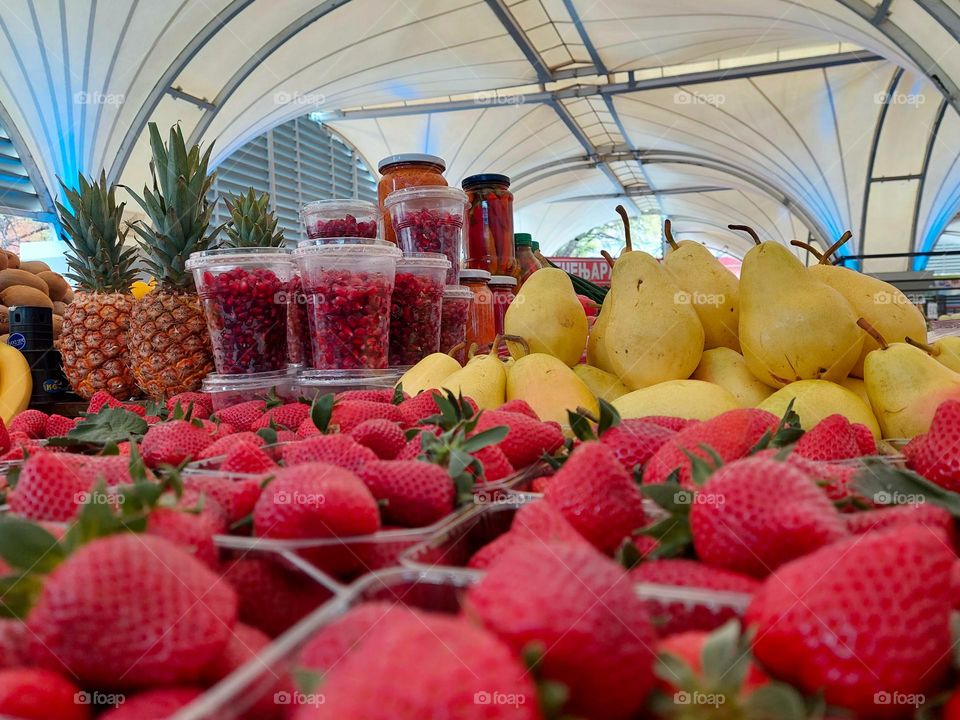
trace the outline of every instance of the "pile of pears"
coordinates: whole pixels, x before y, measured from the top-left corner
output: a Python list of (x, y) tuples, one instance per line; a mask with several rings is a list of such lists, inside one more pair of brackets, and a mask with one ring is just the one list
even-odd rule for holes
[(928, 346), (925, 317), (898, 289), (880, 280), (830, 262), (830, 257), (851, 237), (848, 232), (823, 254), (803, 243), (793, 243), (813, 253), (818, 261), (809, 268), (784, 243), (762, 242), (751, 228), (733, 224), (729, 228), (749, 233), (756, 245), (744, 256), (739, 280), (702, 243), (686, 240), (675, 242), (668, 219), (663, 230), (668, 246), (663, 261), (632, 248), (626, 221), (627, 248), (612, 262), (611, 287), (591, 328), (568, 275), (554, 268), (542, 268), (529, 277), (506, 312), (504, 329), (509, 358), (500, 357), (500, 337), (488, 351), (475, 353), (464, 366), (445, 354), (430, 355), (400, 379), (408, 394), (438, 387), (471, 396), (481, 408), (494, 409), (510, 399), (525, 399), (542, 418), (568, 426), (567, 412), (578, 408), (596, 414), (599, 398), (611, 402), (624, 418), (661, 415), (704, 420), (737, 407), (759, 407), (781, 415), (791, 402), (805, 428), (836, 412), (869, 427), (878, 438), (910, 438), (928, 429), (936, 407), (946, 399), (960, 399), (960, 339), (946, 338)]

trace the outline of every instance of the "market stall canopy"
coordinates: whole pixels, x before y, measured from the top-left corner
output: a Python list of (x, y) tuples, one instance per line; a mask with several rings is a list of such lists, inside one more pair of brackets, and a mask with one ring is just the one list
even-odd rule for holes
[[(17, 141), (17, 153), (43, 210), (50, 211), (57, 178), (107, 169), (111, 179), (139, 187), (147, 177), (146, 122), (180, 123), (193, 140), (216, 143), (215, 163), (276, 125), (310, 112), (348, 140), (371, 163), (390, 152), (427, 151), (447, 157), (451, 181), (480, 170), (509, 173), (515, 180), (519, 228), (536, 233), (548, 252), (580, 231), (608, 221), (617, 201), (640, 213), (648, 208), (676, 217), (678, 232), (708, 235), (738, 253), (744, 242), (720, 227), (731, 219), (752, 221), (764, 236), (784, 241), (805, 235), (825, 244), (849, 227), (856, 237), (848, 252), (876, 254), (930, 250), (960, 209), (960, 53), (959, 0), (646, 0), (550, 0), (413, 0), (395, 5), (373, 0), (228, 0), (94, 3), (9, 0), (0, 19), (0, 122)], [(867, 269), (905, 269), (904, 258), (867, 260)]]

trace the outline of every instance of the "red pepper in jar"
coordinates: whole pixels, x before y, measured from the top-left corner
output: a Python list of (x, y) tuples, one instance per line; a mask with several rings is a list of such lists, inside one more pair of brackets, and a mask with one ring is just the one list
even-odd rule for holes
[(509, 190), (510, 179), (506, 176), (494, 174), (480, 174), (463, 179), (462, 186), (468, 195), (470, 206), (468, 228), (468, 267), (486, 270), (494, 274), (518, 276), (513, 246), (513, 220), (512, 209), (513, 197)]

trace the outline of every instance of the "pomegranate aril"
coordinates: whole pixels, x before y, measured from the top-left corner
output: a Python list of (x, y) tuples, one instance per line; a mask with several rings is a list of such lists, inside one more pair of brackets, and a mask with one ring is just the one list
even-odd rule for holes
[(390, 365), (395, 366), (414, 365), (425, 356), (439, 351), (441, 311), (444, 288), (444, 283), (431, 275), (421, 275), (397, 271), (392, 301), (390, 332)]
[(344, 217), (326, 220), (317, 220), (308, 230), (308, 237), (313, 238), (351, 237), (368, 238), (377, 238), (377, 220), (359, 221), (350, 213)]
[(443, 253), (450, 262), (451, 266), (447, 271), (446, 284), (453, 285), (457, 283), (461, 264), (461, 253), (463, 218), (461, 214), (454, 214), (426, 208), (407, 213), (394, 223), (400, 243), (405, 254), (416, 253)]
[(288, 349), (288, 359), (291, 364), (298, 364), (308, 367), (312, 365), (312, 347), (307, 314), (306, 297), (303, 291), (302, 281), (300, 275), (294, 275), (289, 284), (288, 321), (287, 343)]
[[(467, 332), (467, 325), (471, 302), (469, 298), (443, 298), (440, 338), (440, 352), (449, 353), (452, 348), (461, 343), (465, 343)], [(463, 349), (453, 356), (462, 363), (467, 352)]]

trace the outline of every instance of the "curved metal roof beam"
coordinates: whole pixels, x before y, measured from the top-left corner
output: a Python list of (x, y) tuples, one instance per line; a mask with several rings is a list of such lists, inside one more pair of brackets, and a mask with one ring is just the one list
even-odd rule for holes
[(57, 225), (58, 221), (54, 201), (37, 164), (33, 158), (22, 136), (5, 107), (0, 102), (0, 123), (6, 132), (16, 151), (21, 163), (25, 169), (42, 207), (44, 216), (37, 218), (48, 220)]

